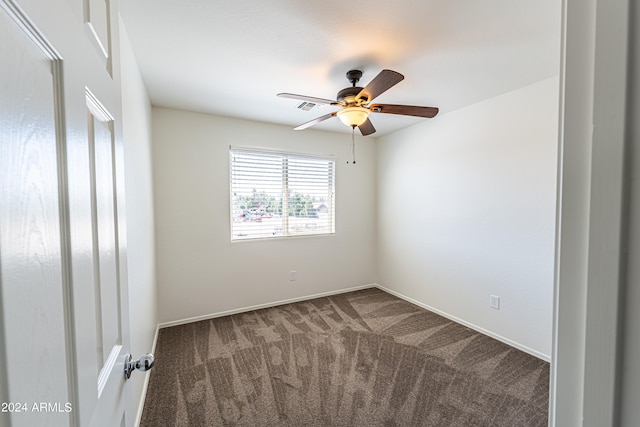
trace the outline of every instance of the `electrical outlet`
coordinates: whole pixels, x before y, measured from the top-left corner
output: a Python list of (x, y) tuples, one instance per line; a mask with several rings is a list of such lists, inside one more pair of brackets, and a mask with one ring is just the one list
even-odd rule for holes
[(500, 297), (495, 295), (490, 295), (490, 307), (497, 310), (500, 310)]
[(290, 273), (290, 281), (296, 281), (297, 277), (297, 271), (295, 270), (291, 270)]

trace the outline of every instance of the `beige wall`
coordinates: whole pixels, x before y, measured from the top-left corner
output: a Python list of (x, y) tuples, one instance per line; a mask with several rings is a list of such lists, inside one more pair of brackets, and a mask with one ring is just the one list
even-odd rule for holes
[[(169, 109), (153, 108), (153, 149), (159, 306), (160, 323), (175, 322), (249, 307), (371, 284), (375, 282), (375, 175), (376, 151), (374, 139), (357, 138), (358, 161), (355, 166), (346, 164), (350, 135), (346, 133), (331, 133), (309, 130), (297, 132), (287, 127)], [(301, 237), (269, 240), (230, 242), (229, 187), (229, 145), (277, 149), (300, 153), (336, 155), (336, 232), (335, 236)], [(289, 270), (297, 270), (297, 281), (289, 281)]]
[[(509, 93), (484, 101), (380, 138), (378, 150), (378, 224), (377, 279), (379, 284), (443, 314), (548, 360), (551, 355), (557, 146), (558, 142), (558, 78), (551, 78)], [(490, 294), (501, 297), (501, 310), (489, 308)]]
[[(151, 149), (151, 106), (123, 24), (120, 28), (123, 119), (123, 136), (125, 155), (125, 174), (127, 217), (129, 315), (131, 352), (135, 356), (152, 351), (157, 324), (155, 261), (155, 249)], [(144, 398), (144, 385), (148, 375), (133, 375), (129, 381), (132, 385), (133, 414), (141, 415), (139, 404)]]

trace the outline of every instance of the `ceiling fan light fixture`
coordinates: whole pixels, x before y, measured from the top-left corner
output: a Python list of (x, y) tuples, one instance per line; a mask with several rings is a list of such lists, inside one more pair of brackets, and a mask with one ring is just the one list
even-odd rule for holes
[(336, 113), (340, 120), (347, 126), (352, 127), (359, 126), (365, 122), (370, 114), (370, 110), (366, 108), (362, 107), (352, 106), (354, 107), (347, 107), (341, 110)]

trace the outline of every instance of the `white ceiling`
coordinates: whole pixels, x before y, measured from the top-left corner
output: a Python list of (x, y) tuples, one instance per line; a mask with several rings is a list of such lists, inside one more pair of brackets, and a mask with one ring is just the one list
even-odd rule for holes
[[(442, 114), (559, 74), (561, 0), (319, 0), (121, 0), (121, 13), (153, 105), (295, 126), (337, 109), (326, 105), (308, 112), (297, 110), (298, 101), (276, 97), (276, 93), (285, 92), (335, 99), (337, 91), (350, 85), (345, 76), (347, 70), (356, 68), (365, 72), (359, 84), (363, 87), (385, 67), (404, 74), (405, 80), (378, 97), (375, 102), (439, 107)], [(370, 117), (378, 132), (377, 136), (430, 119), (412, 118), (394, 115), (375, 114)], [(314, 129), (351, 132), (335, 118), (316, 125)]]

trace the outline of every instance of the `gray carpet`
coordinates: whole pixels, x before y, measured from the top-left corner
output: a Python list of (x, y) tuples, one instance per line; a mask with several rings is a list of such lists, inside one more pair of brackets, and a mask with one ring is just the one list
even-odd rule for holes
[(173, 327), (160, 330), (156, 351), (156, 365), (150, 372), (150, 381), (141, 423), (143, 427), (176, 426), (446, 426), (546, 426), (548, 415), (549, 364), (532, 356), (377, 289), (359, 291)]

